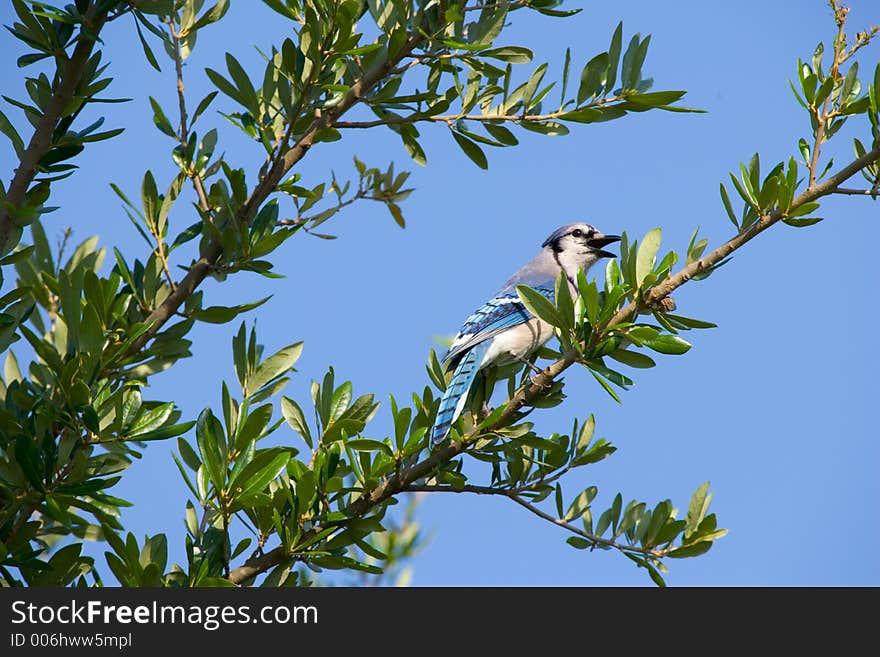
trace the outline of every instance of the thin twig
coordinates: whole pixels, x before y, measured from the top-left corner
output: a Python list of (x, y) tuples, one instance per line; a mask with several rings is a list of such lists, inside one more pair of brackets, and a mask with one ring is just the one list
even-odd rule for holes
[(842, 188), (838, 188), (832, 192), (832, 194), (849, 195), (867, 195), (876, 198), (879, 190), (873, 188), (871, 189), (858, 189)]
[(522, 8), (528, 5), (528, 0), (516, 0), (513, 2), (498, 2), (466, 6), (461, 10), (464, 12), (481, 11), (487, 9), (493, 9), (507, 7), (508, 11), (511, 11)]
[[(820, 151), (825, 139), (826, 128), (831, 118), (829, 111), (831, 104), (832, 93), (828, 93), (821, 110), (811, 107), (811, 112), (815, 119), (817, 124), (813, 149), (809, 166), (809, 176), (808, 189), (813, 188), (816, 184)], [(834, 13), (838, 28), (838, 33), (834, 41), (833, 48), (834, 60), (828, 76), (836, 81), (843, 54), (845, 53), (846, 45), (844, 30), (847, 10), (839, 6), (836, 0), (829, 0)]]
[[(335, 121), (332, 127), (344, 129), (366, 129), (386, 125), (392, 125), (409, 124), (417, 122), (433, 122), (451, 124), (457, 121), (475, 121), (487, 123), (504, 122), (532, 123), (559, 119), (574, 110), (568, 109), (540, 115), (516, 114), (472, 114), (440, 115), (428, 116), (421, 113), (415, 113), (408, 116), (391, 116), (381, 119), (366, 121)], [(613, 97), (599, 100), (576, 110), (598, 108), (624, 99)]]
[[(178, 138), (182, 148), (186, 150), (189, 137), (189, 129), (185, 98), (185, 88), (183, 80), (183, 66), (179, 34), (172, 18), (168, 18), (168, 23), (173, 45), (172, 49), (176, 75), (179, 112), (179, 121)], [(205, 212), (209, 211), (210, 207), (201, 177), (196, 170), (187, 170), (186, 174), (190, 179), (198, 197), (200, 209)]]
[[(332, 209), (338, 211), (362, 199), (384, 202), (385, 198), (369, 195), (366, 189), (360, 189), (351, 197), (343, 201), (338, 201), (336, 205), (327, 209)], [(313, 215), (304, 217), (300, 215), (293, 219), (282, 219), (276, 222), (279, 226), (295, 226), (311, 222), (326, 210), (317, 215)], [(309, 233), (309, 228), (304, 226), (303, 230)]]
[[(259, 208), (274, 190), (287, 172), (303, 159), (314, 143), (320, 130), (331, 126), (346, 112), (361, 101), (398, 63), (420, 44), (423, 38), (420, 33), (413, 33), (394, 57), (379, 62), (350, 87), (348, 93), (338, 105), (316, 118), (291, 148), (281, 152), (265, 176), (258, 183), (237, 214), (237, 221), (249, 224)], [(147, 317), (146, 322), (151, 324), (150, 328), (131, 345), (129, 353), (137, 353), (149, 342), (209, 274), (223, 251), (222, 246), (215, 243), (208, 246), (198, 260), (191, 265), (188, 272), (179, 283), (176, 289)]]
[(37, 166), (40, 160), (51, 148), (53, 133), (64, 111), (69, 105), (82, 79), (83, 74), (107, 17), (107, 10), (95, 15), (94, 11), (99, 3), (93, 3), (84, 17), (73, 53), (69, 59), (60, 56), (56, 56), (57, 68), (56, 75), (60, 77), (60, 83), (48, 103), (45, 112), (38, 121), (27, 147), (22, 153), (13, 177), (8, 186), (4, 204), (0, 206), (0, 252), (6, 252), (15, 227), (15, 223), (7, 208), (21, 206), (25, 199), (27, 190), (37, 173)]
[(403, 492), (437, 492), (460, 493), (472, 493), (480, 495), (496, 495), (508, 498), (542, 519), (562, 528), (587, 540), (595, 546), (603, 546), (625, 552), (635, 553), (656, 558), (663, 558), (673, 547), (659, 550), (641, 547), (633, 544), (618, 543), (612, 539), (607, 539), (591, 533), (574, 526), (562, 519), (551, 516), (526, 500), (510, 489), (502, 489), (489, 487), (466, 485), (460, 488), (449, 486), (419, 485), (408, 485)]

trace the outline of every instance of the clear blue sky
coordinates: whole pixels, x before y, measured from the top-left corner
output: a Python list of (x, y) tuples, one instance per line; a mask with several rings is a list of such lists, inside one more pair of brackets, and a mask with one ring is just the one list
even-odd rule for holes
[[(388, 131), (362, 131), (312, 150), (300, 169), (308, 183), (350, 174), (353, 153), (371, 165), (412, 169), (415, 192), (403, 206), (409, 225), (400, 231), (382, 206), (354, 205), (324, 227), (341, 237), (333, 242), (299, 236), (277, 252), (278, 270), (288, 278), (274, 281), (247, 274), (205, 286), (207, 305), (275, 296), (258, 311), (259, 334), (268, 351), (304, 339), (305, 351), (286, 394), (307, 402), (309, 384), (331, 365), (361, 393), (404, 397), (426, 385), (425, 357), (436, 336), (454, 334), (463, 319), (534, 253), (554, 227), (577, 219), (635, 236), (662, 225), (665, 246), (683, 249), (697, 224), (716, 246), (732, 233), (718, 198), (718, 183), (757, 149), (765, 166), (790, 156), (810, 129), (786, 82), (821, 39), (829, 46), (834, 27), (827, 4), (821, 0), (633, 2), (583, 2), (584, 12), (564, 21), (517, 11), (503, 44), (527, 45), (558, 74), (567, 44), (578, 66), (605, 47), (618, 20), (626, 31), (653, 34), (645, 70), (659, 89), (687, 89), (685, 104), (709, 110), (703, 115), (649, 112), (606, 124), (573, 127), (569, 137), (549, 138), (519, 131), (521, 147), (489, 152), (490, 170), (480, 172), (458, 150), (444, 129), (423, 129), (427, 168), (410, 163), (398, 138)], [(575, 473), (565, 481), (569, 498), (591, 483), (600, 486), (596, 506), (603, 509), (617, 492), (653, 503), (668, 496), (681, 509), (700, 482), (712, 481), (713, 509), (731, 533), (702, 558), (669, 562), (671, 585), (880, 585), (877, 561), (880, 442), (871, 409), (879, 393), (873, 333), (878, 322), (876, 248), (880, 233), (877, 205), (866, 199), (836, 197), (823, 203), (824, 222), (805, 230), (779, 225), (736, 254), (735, 260), (707, 281), (685, 285), (675, 296), (682, 314), (713, 321), (720, 327), (687, 335), (695, 347), (684, 357), (660, 357), (657, 369), (635, 372), (636, 385), (617, 406), (584, 370), (566, 372), (568, 400), (559, 408), (533, 414), (540, 431), (570, 431), (571, 417), (597, 414), (597, 434), (614, 441), (619, 451), (607, 461)], [(647, 585), (647, 575), (619, 554), (578, 552), (564, 543), (566, 534), (504, 500), (448, 495), (425, 499), (417, 518), (433, 538), (413, 563), (415, 585)], [(104, 34), (115, 96), (132, 97), (131, 104), (105, 106), (109, 126), (127, 126), (122, 137), (89, 147), (78, 160), (82, 171), (53, 189), (53, 204), (63, 207), (44, 222), (51, 237), (71, 225), (79, 240), (98, 233), (104, 246), (141, 250), (137, 238), (108, 183), (113, 181), (136, 197), (146, 167), (166, 186), (174, 172), (169, 141), (153, 128), (147, 95), (156, 96), (171, 113), (176, 93), (169, 65), (160, 76), (145, 64), (131, 23), (122, 20)], [(187, 492), (171, 459), (172, 442), (151, 444), (115, 491), (135, 503), (123, 520), (136, 534), (168, 532), (173, 558), (182, 559), (183, 513)], [(209, 90), (203, 67), (219, 67), (223, 51), (230, 50), (253, 72), (261, 62), (253, 46), (265, 48), (284, 39), (286, 27), (258, 2), (236, 0), (224, 22), (203, 32), (185, 73), (194, 100)], [(229, 344), (238, 323), (196, 329), (192, 358), (152, 380), (152, 396), (176, 400), (187, 419), (207, 406), (219, 407), (220, 380), (234, 381)], [(261, 155), (242, 135), (215, 114), (203, 122), (218, 126), (227, 159), (253, 172)], [(2, 93), (22, 97), (21, 73), (8, 66), (20, 46), (6, 33), (0, 37), (0, 60), (8, 62)], [(851, 32), (880, 20), (873, 0), (852, 0)], [(869, 139), (867, 121), (858, 120), (858, 134), (849, 128), (835, 140), (838, 165), (851, 157), (851, 133)], [(391, 426), (386, 402), (366, 435), (381, 438)], [(1, 146), (0, 172), (7, 181), (13, 167), (10, 146)], [(178, 231), (193, 221), (183, 202), (171, 214)], [(880, 56), (880, 41), (863, 56), (863, 71), (872, 71)], [(230, 110), (231, 102), (220, 97), (212, 110)], [(0, 18), (9, 24), (12, 8), (4, 4)], [(297, 440), (284, 426), (277, 439)]]

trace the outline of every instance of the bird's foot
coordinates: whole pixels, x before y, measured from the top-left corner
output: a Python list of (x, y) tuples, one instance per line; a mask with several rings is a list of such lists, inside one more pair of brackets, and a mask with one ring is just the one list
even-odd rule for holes
[(528, 367), (534, 374), (539, 374), (543, 371), (532, 362), (525, 357), (513, 355), (514, 359)]

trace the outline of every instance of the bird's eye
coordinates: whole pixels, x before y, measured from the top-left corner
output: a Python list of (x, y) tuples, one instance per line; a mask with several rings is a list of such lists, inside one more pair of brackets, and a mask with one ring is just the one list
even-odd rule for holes
[(581, 229), (574, 229), (571, 233), (572, 236), (578, 238), (582, 237), (584, 233)]

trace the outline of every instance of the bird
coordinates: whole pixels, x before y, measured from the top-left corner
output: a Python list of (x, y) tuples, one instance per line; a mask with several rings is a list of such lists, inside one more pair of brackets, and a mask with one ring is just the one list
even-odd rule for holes
[(462, 412), (471, 389), (480, 372), (487, 367), (507, 365), (518, 361), (528, 363), (527, 358), (546, 343), (553, 334), (553, 326), (530, 313), (522, 303), (516, 291), (518, 285), (530, 286), (553, 302), (556, 278), (561, 270), (567, 277), (573, 297), (577, 296), (577, 275), (579, 270), (587, 271), (591, 265), (604, 258), (612, 258), (616, 255), (602, 248), (622, 239), (617, 235), (606, 235), (588, 223), (576, 222), (559, 227), (543, 242), (541, 250), (530, 262), (513, 274), (496, 294), (468, 317), (455, 337), (443, 359), (444, 372), (454, 371), (452, 377), (443, 394), (430, 435), (430, 448), (434, 449), (448, 437), (452, 425)]

